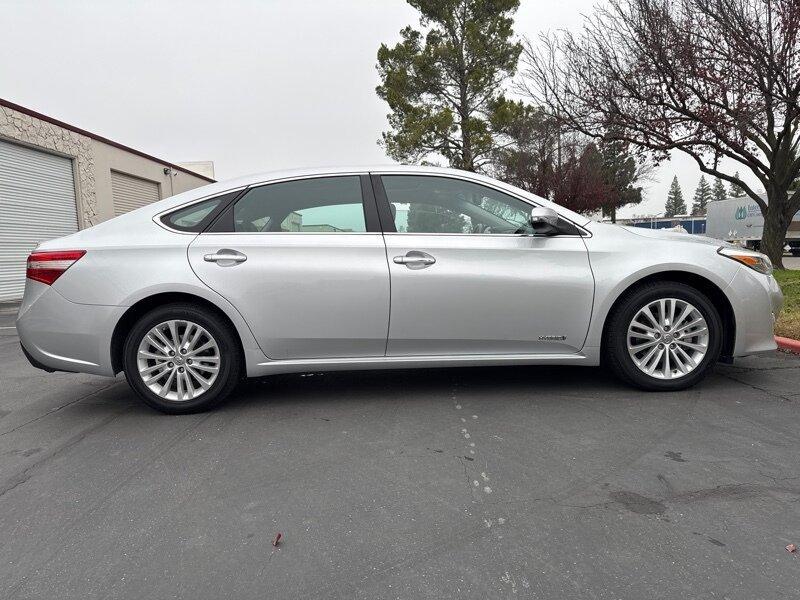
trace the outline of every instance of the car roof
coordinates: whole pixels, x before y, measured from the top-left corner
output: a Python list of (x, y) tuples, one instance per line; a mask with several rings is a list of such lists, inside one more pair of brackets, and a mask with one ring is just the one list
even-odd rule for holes
[(525, 197), (538, 204), (552, 208), (576, 224), (583, 225), (591, 220), (584, 215), (581, 215), (541, 197), (516, 187), (478, 173), (444, 167), (389, 164), (378, 164), (374, 165), (336, 166), (278, 170), (252, 174), (218, 182), (190, 190), (155, 203), (148, 206), (151, 214), (158, 214), (175, 207), (198, 200), (241, 188), (283, 180), (326, 175), (359, 174), (373, 173), (384, 174), (394, 173), (453, 176), (481, 183), (507, 191), (512, 194)]
[(264, 183), (280, 180), (322, 175), (360, 174), (371, 173), (401, 173), (458, 174), (469, 177), (473, 176), (482, 177), (476, 173), (451, 168), (428, 166), (385, 164), (369, 165), (330, 166), (276, 170), (250, 174), (225, 181), (217, 182), (225, 185), (227, 189)]

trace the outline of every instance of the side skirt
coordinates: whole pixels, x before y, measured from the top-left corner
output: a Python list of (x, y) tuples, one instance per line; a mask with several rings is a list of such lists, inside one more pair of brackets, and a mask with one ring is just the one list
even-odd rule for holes
[(284, 360), (267, 361), (248, 366), (247, 371), (248, 378), (276, 374), (317, 371), (369, 370), (420, 368), (441, 368), (544, 364), (557, 365), (593, 366), (599, 365), (597, 348), (584, 348), (584, 352), (577, 354), (524, 354), (502, 355), (426, 356), (375, 357), (357, 358)]

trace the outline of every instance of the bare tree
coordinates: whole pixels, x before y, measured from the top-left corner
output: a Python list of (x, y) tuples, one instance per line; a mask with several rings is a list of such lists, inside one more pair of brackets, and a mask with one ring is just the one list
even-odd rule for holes
[[(788, 225), (800, 206), (800, 193), (789, 188), (800, 173), (800, 159), (797, 152), (800, 141), (800, 43), (800, 2), (796, 0), (611, 0), (586, 19), (581, 32), (542, 36), (537, 44), (526, 44), (521, 89), (577, 131), (595, 137), (607, 136), (610, 130), (616, 139), (629, 142), (660, 161), (676, 149), (694, 158), (701, 171), (738, 186), (761, 207), (765, 220), (762, 248), (777, 266), (782, 268), (782, 250)], [(744, 180), (721, 169), (722, 158), (753, 173), (766, 191), (767, 203)]]

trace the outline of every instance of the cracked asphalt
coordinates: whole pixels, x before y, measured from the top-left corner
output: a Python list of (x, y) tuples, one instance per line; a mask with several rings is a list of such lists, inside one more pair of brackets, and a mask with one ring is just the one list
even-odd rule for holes
[[(702, 385), (680, 394), (646, 394), (624, 387), (597, 369), (536, 367), (373, 372), (281, 376), (245, 383), (231, 401), (210, 414), (174, 417), (160, 415), (139, 404), (122, 379), (37, 372), (22, 357), (10, 313), (0, 311), (0, 477), (0, 598), (187, 598), (615, 598), (791, 598), (800, 590), (800, 558), (783, 548), (800, 540), (800, 410), (800, 359), (784, 354), (739, 360), (735, 366), (722, 366)], [(285, 537), (276, 549), (270, 544), (278, 531)]]

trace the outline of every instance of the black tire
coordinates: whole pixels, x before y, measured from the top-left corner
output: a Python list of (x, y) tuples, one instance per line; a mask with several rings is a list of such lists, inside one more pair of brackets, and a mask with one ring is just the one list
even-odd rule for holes
[[(675, 282), (652, 282), (640, 286), (623, 297), (608, 318), (603, 344), (603, 356), (604, 362), (618, 378), (638, 388), (650, 391), (674, 391), (688, 388), (702, 380), (718, 360), (722, 345), (722, 322), (717, 310), (708, 298), (698, 290), (686, 284)], [(706, 321), (709, 337), (706, 355), (694, 369), (681, 377), (670, 379), (660, 379), (647, 374), (638, 368), (629, 354), (627, 336), (628, 328), (637, 312), (649, 303), (662, 298), (674, 298), (688, 302), (698, 310)]]
[[(243, 371), (243, 363), (236, 335), (225, 321), (212, 312), (199, 306), (187, 303), (174, 303), (155, 308), (142, 316), (133, 326), (127, 336), (123, 350), (123, 368), (128, 383), (145, 404), (159, 411), (170, 414), (186, 414), (206, 411), (219, 403), (229, 395), (237, 384)], [(215, 379), (209, 388), (191, 400), (172, 400), (159, 396), (146, 385), (139, 373), (137, 358), (140, 342), (151, 329), (170, 320), (190, 321), (204, 328), (213, 338), (219, 349), (219, 370)]]

